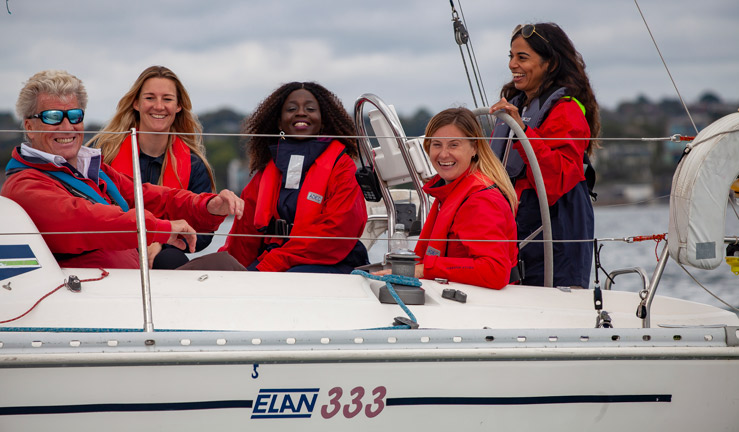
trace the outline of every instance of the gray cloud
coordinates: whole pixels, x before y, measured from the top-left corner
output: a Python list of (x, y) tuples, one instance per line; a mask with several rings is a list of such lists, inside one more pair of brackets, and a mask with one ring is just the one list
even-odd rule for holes
[[(334, 0), (313, 2), (220, 0), (212, 2), (175, 0), (110, 2), (74, 0), (9, 0), (10, 14), (0, 13), (3, 65), (0, 69), (0, 109), (12, 111), (22, 81), (41, 69), (66, 69), (84, 80), (91, 95), (87, 118), (105, 122), (112, 114), (117, 102), (143, 68), (156, 63), (171, 67), (185, 82), (198, 113), (225, 106), (248, 112), (280, 83), (295, 80), (317, 80), (338, 94), (349, 108), (361, 93), (372, 92), (394, 105), (402, 113), (411, 113), (421, 106), (436, 111), (452, 105), (473, 105), (457, 46), (453, 39), (449, 1), (435, 0), (357, 2)], [(509, 79), (507, 67), (508, 40), (512, 27), (522, 22), (555, 21), (565, 29), (584, 57), (599, 100), (607, 107), (642, 93), (653, 99), (676, 96), (633, 1), (562, 0), (555, 2), (537, 0), (526, 4), (481, 0), (463, 0), (462, 6), (490, 101), (495, 99), (501, 85)], [(640, 0), (640, 5), (685, 99), (693, 100), (706, 90), (713, 90), (727, 100), (739, 100), (739, 27), (739, 3), (722, 0)]]

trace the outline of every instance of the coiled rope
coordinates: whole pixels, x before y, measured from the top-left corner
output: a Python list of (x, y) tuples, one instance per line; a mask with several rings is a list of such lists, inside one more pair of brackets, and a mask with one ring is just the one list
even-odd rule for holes
[[(386, 282), (385, 283), (392, 297), (407, 315), (412, 324), (418, 324), (415, 316), (400, 298), (392, 285), (394, 283), (403, 285), (421, 287), (421, 283), (418, 278), (398, 275), (385, 275), (381, 276), (371, 274), (365, 271), (359, 270), (354, 270), (351, 274), (362, 276), (369, 279)], [(415, 326), (408, 324), (403, 324), (395, 326), (378, 328), (374, 328), (374, 330), (387, 329), (409, 329)]]

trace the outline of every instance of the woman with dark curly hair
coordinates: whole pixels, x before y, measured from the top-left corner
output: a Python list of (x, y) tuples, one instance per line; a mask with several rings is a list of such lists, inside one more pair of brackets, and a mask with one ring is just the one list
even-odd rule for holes
[(367, 220), (365, 201), (355, 178), (356, 167), (352, 158), (358, 154), (356, 140), (347, 137), (355, 134), (354, 124), (338, 97), (319, 84), (311, 82), (291, 82), (280, 87), (264, 100), (246, 122), (245, 133), (261, 135), (251, 137), (249, 144), (250, 169), (257, 173), (240, 195), (245, 202), (244, 217), (234, 222), (231, 234), (263, 234), (271, 237), (229, 236), (221, 250), (229, 252), (250, 270), (322, 273), (350, 273), (355, 267), (368, 264), (367, 251), (361, 242), (352, 238), (360, 237)]
[[(551, 218), (553, 239), (565, 242), (554, 242), (554, 286), (589, 286), (593, 242), (581, 242), (594, 238), (594, 219), (590, 190), (595, 179), (589, 159), (597, 145), (595, 139), (600, 131), (599, 108), (587, 75), (582, 57), (564, 31), (554, 23), (536, 23), (517, 26), (512, 33), (509, 66), (513, 80), (503, 87), (500, 100), (489, 109), (491, 113), (501, 109), (511, 115), (525, 132), (531, 143), (542, 171)], [(520, 201), (516, 219), (519, 241), (527, 238), (541, 226), (541, 217), (533, 177), (524, 152), (519, 142), (515, 142), (507, 158), (506, 168), (513, 182)], [(543, 285), (543, 245), (539, 242), (531, 242), (520, 249), (520, 259), (524, 261), (525, 275), (522, 283), (529, 285)], [(493, 142), (493, 149), (500, 158), (505, 159), (506, 140), (500, 139)], [(511, 137), (510, 128), (504, 124), (498, 124), (493, 135), (498, 138)], [(541, 239), (541, 234), (534, 238)]]

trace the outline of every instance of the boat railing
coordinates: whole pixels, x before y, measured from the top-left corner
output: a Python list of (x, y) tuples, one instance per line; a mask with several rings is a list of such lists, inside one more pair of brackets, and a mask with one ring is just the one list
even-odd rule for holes
[(145, 213), (143, 197), (143, 190), (141, 172), (135, 167), (139, 167), (139, 155), (137, 129), (132, 127), (131, 132), (133, 177), (134, 185), (134, 196), (138, 243), (142, 293), (142, 303), (144, 315), (144, 332), (153, 332), (154, 330), (151, 294), (148, 253), (148, 242), (147, 244)]
[[(374, 94), (367, 93), (360, 96), (355, 102), (354, 111), (359, 150), (369, 162), (373, 171), (377, 176), (381, 194), (387, 213), (369, 216), (369, 220), (387, 220), (388, 239), (393, 237), (397, 220), (396, 203), (389, 187), (404, 183), (411, 183), (412, 189), (418, 197), (419, 207), (417, 215), (422, 227), (430, 208), (429, 198), (423, 191), (423, 182), (435, 173), (418, 139), (412, 140), (407, 139), (394, 109)], [(377, 109), (369, 113), (370, 121), (380, 147), (373, 147), (366, 130), (364, 115), (364, 106), (368, 103)], [(402, 157), (402, 164), (394, 157), (398, 152)], [(390, 242), (388, 242), (388, 252), (390, 252)]]
[(611, 290), (616, 276), (620, 275), (633, 273), (637, 274), (641, 277), (642, 285), (639, 295), (642, 301), (640, 303), (637, 310), (637, 316), (642, 319), (642, 328), (650, 328), (650, 317), (651, 305), (656, 289), (650, 289), (651, 287), (648, 281), (649, 277), (644, 269), (640, 267), (630, 267), (615, 270), (609, 273), (606, 278), (603, 289), (606, 290)]

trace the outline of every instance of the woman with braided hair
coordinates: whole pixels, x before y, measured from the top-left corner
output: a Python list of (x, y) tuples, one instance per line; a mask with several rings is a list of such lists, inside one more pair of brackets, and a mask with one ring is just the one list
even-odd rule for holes
[(361, 190), (355, 179), (356, 166), (353, 160), (358, 154), (356, 140), (347, 137), (355, 134), (354, 124), (338, 97), (319, 84), (311, 82), (291, 82), (281, 86), (263, 101), (245, 123), (245, 133), (253, 135), (248, 143), (251, 171), (257, 173), (240, 195), (245, 201), (244, 217), (234, 222), (231, 234), (264, 235), (268, 237), (230, 236), (221, 250), (229, 252), (250, 270), (322, 273), (348, 273), (358, 266), (368, 264), (367, 251), (361, 242), (353, 238), (361, 237), (367, 218), (366, 206)]

